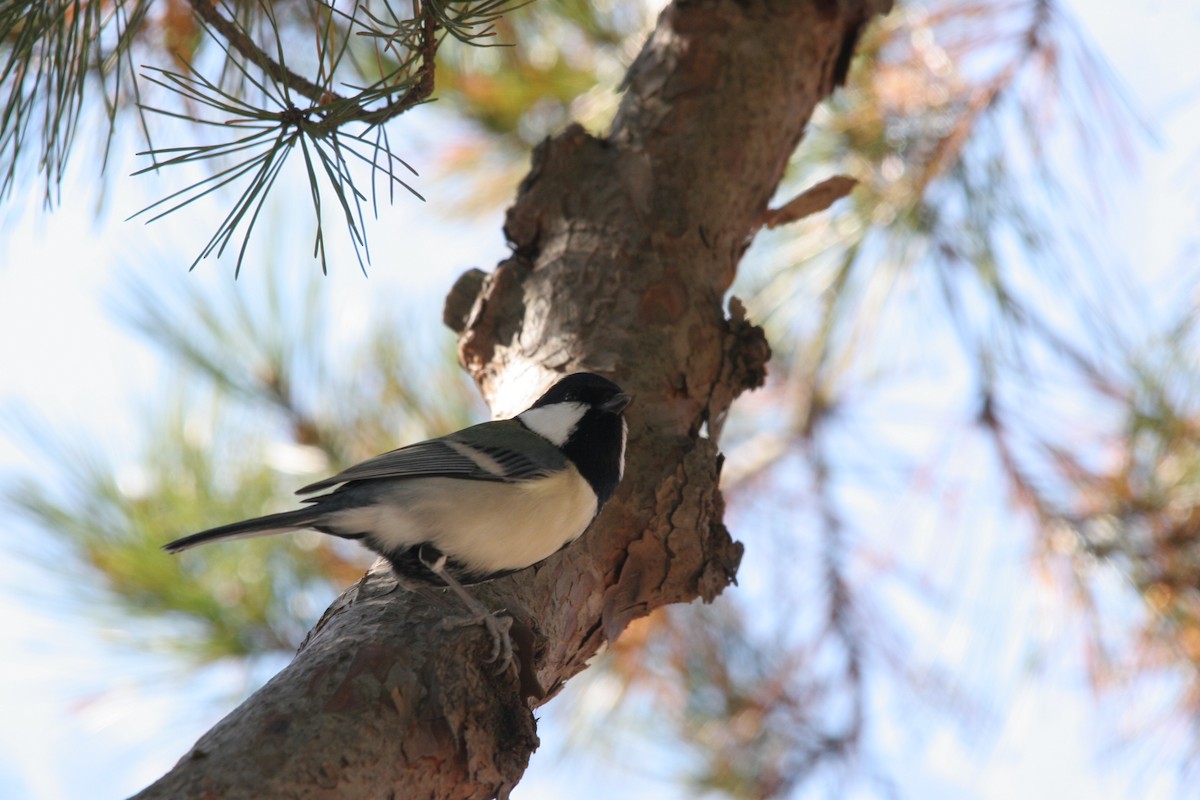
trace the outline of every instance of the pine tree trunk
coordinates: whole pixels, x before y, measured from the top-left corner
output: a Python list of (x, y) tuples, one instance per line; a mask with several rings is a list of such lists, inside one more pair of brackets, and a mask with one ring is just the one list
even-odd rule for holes
[(462, 612), (455, 601), (434, 591), (398, 590), (386, 568), (375, 568), (331, 607), (289, 666), (202, 737), (171, 771), (137, 798), (489, 798), (516, 785), (538, 743), (533, 713), (630, 621), (663, 604), (713, 598), (732, 581), (742, 551), (723, 526), (716, 437), (733, 398), (762, 381), (769, 350), (761, 330), (746, 321), (733, 301), (727, 314), (722, 301), (815, 105), (842, 81), (862, 25), (891, 4), (886, 0), (679, 0), (667, 8), (626, 79), (625, 95), (610, 135), (599, 139), (574, 126), (539, 146), (504, 227), (514, 253), (490, 274), (472, 270), (461, 278), (447, 301), (446, 320), (460, 335), (460, 356), (497, 411), (515, 413), (559, 372), (587, 369), (609, 373), (633, 395), (626, 480), (598, 522), (578, 542), (541, 565), (476, 589), (485, 604), (511, 613), (522, 668), (497, 675), (485, 660), (490, 641), (480, 626), (446, 629), (438, 620)]

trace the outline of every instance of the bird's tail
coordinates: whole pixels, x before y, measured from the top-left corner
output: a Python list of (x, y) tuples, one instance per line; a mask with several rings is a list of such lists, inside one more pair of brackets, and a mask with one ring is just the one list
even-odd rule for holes
[(311, 527), (323, 514), (315, 508), (307, 508), (293, 511), (278, 513), (217, 527), (183, 537), (162, 546), (167, 552), (175, 553), (213, 541), (242, 539), (279, 534)]

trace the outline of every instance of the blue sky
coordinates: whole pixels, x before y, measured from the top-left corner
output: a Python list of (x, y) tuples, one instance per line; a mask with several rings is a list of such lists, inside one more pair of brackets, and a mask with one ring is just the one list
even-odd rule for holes
[[(1146, 685), (1141, 716), (1092, 695), (1081, 678), (1078, 634), (1068, 599), (1029, 570), (1027, 542), (1008, 542), (999, 526), (979, 532), (990, 560), (963, 552), (960, 568), (981, 574), (980, 587), (1017, 586), (996, 610), (994, 592), (969, 593), (952, 624), (927, 634), (940, 660), (964, 671), (1004, 675), (980, 724), (972, 729), (914, 709), (911, 699), (883, 690), (871, 699), (881, 723), (873, 745), (908, 796), (957, 798), (1174, 797), (1179, 777), (1169, 759), (1184, 731), (1156, 728), (1154, 708), (1169, 701), (1171, 685)], [(12, 524), (0, 536), (0, 639), (0, 700), (0, 798), (118, 797), (137, 790), (166, 770), (234, 701), (279, 666), (269, 660), (247, 671), (226, 666), (196, 674), (167, 659), (126, 651), (113, 644), (129, 621), (96, 613), (24, 562), (30, 549), (45, 551), (32, 529)], [(94, 216), (93, 172), (76, 168), (54, 215), (25, 211), (0, 242), (0, 411), (5, 418), (32, 412), (61, 435), (87, 437), (121, 465), (135, 454), (141, 411), (151, 405), (165, 374), (157, 354), (138, 338), (115, 324), (109, 308), (122, 280), (149, 281), (190, 261), (201, 214), (180, 215), (149, 227), (121, 221), (158, 190), (132, 181), (118, 181), (108, 214)], [(1176, 2), (1146, 3), (1133, 15), (1126, 3), (1077, 1), (1075, 13), (1128, 85), (1139, 112), (1151, 123), (1157, 142), (1143, 149), (1139, 173), (1115, 191), (1109, 220), (1114, 238), (1130, 263), (1144, 266), (1154, 284), (1169, 289), (1173, 275), (1190, 269), (1184, 244), (1200, 220), (1200, 62), (1187, 57), (1200, 33), (1200, 9)], [(430, 199), (427, 208), (402, 201), (371, 233), (375, 262), (365, 280), (346, 249), (326, 283), (339, 335), (351, 339), (386, 298), (400, 297), (418, 325), (439, 327), (441, 299), (458, 273), (471, 266), (489, 267), (505, 255), (499, 217), (468, 227), (448, 222), (434, 209), (454, 206), (456, 190), (426, 176), (418, 188)], [(605, 760), (578, 759), (562, 752), (570, 727), (551, 707), (544, 713), (543, 746), (516, 798), (577, 796), (583, 780), (599, 795), (655, 798), (687, 795), (654, 777), (622, 770)], [(0, 477), (46, 469), (9, 425), (0, 425)], [(612, 688), (586, 676), (568, 689), (586, 705), (603, 706)], [(214, 286), (229, 280), (229, 264), (205, 263), (188, 279)], [(270, 254), (308, 269), (305, 243)], [(410, 135), (413, 148), (440, 134), (436, 123), (425, 121)], [(1149, 746), (1122, 750), (1118, 743), (1141, 728), (1149, 730)], [(981, 626), (1010, 643), (989, 651), (976, 642)], [(979, 664), (980, 652), (1010, 652), (1013, 665)], [(309, 210), (276, 207), (277, 220), (308, 219)], [(920, 628), (922, 609), (893, 609)], [(1040, 670), (1023, 668), (1021, 657), (1046, 658)], [(131, 156), (113, 172), (124, 176), (138, 166)], [(1145, 757), (1150, 747), (1164, 751), (1161, 759)], [(873, 796), (869, 788), (857, 787), (855, 796)]]

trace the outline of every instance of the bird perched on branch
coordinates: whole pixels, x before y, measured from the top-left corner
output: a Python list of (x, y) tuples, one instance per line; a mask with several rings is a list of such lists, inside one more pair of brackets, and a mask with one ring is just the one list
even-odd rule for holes
[(256, 537), (308, 529), (359, 542), (388, 560), (397, 574), (406, 579), (449, 586), (473, 612), (470, 621), (483, 623), (493, 637), (492, 661), (499, 659), (504, 670), (512, 660), (507, 617), (501, 622), (462, 587), (514, 572), (540, 562), (580, 536), (611, 497), (623, 475), (627, 428), (622, 412), (632, 399), (613, 382), (592, 373), (576, 373), (559, 380), (528, 409), (512, 419), (488, 422), (382, 454), (298, 490), (299, 495), (326, 492), (304, 500), (306, 508), (263, 516), (202, 531), (171, 542), (163, 547), (172, 554), (208, 542)]

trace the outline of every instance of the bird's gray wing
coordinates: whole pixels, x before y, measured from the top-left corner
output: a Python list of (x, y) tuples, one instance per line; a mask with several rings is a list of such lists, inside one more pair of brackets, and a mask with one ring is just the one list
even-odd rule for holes
[(359, 463), (333, 476), (301, 488), (296, 494), (308, 494), (348, 482), (388, 478), (404, 478), (438, 476), (491, 481), (514, 482), (532, 479), (565, 468), (567, 458), (559, 449), (515, 420), (505, 420), (485, 423), (436, 439), (421, 442), (388, 452)]

